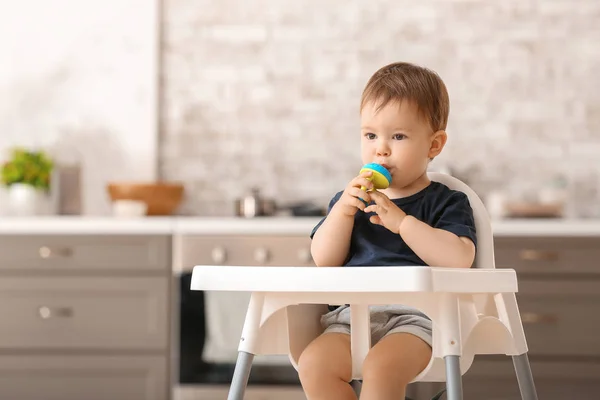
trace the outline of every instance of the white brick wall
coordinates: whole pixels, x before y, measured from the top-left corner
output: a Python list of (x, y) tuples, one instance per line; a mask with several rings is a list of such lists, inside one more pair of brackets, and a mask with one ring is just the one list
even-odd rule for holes
[(163, 131), (161, 137), (160, 171), (164, 178), (187, 181), (190, 196), (183, 212), (197, 214), (230, 214), (233, 200), (254, 184), (282, 202), (312, 198), (325, 202), (355, 174), (360, 166), (358, 151), (358, 101), (365, 82), (376, 69), (392, 61), (404, 60), (432, 67), (441, 75), (450, 90), (451, 104), (448, 147), (438, 161), (449, 163), (469, 180), (482, 193), (502, 183), (514, 190), (538, 186), (560, 172), (570, 178), (573, 202), (583, 214), (600, 214), (600, 175), (600, 97), (598, 72), (600, 68), (600, 2), (593, 0), (560, 1), (556, 0), (428, 0), (424, 1), (374, 0), (331, 1), (231, 0), (224, 1), (166, 0), (164, 10), (164, 52)]

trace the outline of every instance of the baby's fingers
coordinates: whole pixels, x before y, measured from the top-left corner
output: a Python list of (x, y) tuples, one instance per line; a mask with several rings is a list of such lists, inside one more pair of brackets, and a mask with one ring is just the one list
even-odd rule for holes
[(383, 207), (375, 203), (373, 203), (366, 207), (364, 211), (367, 213), (371, 213), (369, 212), (375, 213), (379, 215), (384, 214), (386, 211), (387, 210)]
[(367, 204), (371, 202), (371, 197), (368, 192), (366, 192), (358, 188), (352, 188), (349, 190), (349, 194), (354, 197), (360, 199), (364, 200)]
[(371, 223), (379, 225), (383, 225), (383, 224), (380, 217), (377, 215), (375, 215), (371, 216), (370, 219), (369, 219)]
[(357, 177), (351, 181), (350, 186), (353, 187), (359, 188), (364, 187), (368, 190), (374, 189), (373, 188), (373, 183), (367, 179), (361, 176)]
[(349, 199), (350, 205), (351, 205), (361, 210), (362, 211), (364, 211), (366, 204), (358, 198), (356, 197), (352, 197)]

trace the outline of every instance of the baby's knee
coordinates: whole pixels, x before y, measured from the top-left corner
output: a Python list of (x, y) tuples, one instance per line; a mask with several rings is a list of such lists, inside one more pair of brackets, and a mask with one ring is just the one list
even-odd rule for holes
[[(376, 382), (387, 385), (393, 382), (396, 385), (406, 387), (412, 379), (411, 375), (405, 371), (411, 368), (394, 357), (389, 357), (384, 355), (379, 352), (369, 352), (364, 360), (362, 368), (362, 376), (365, 381)], [(410, 360), (403, 360), (406, 362)]]
[(314, 381), (319, 378), (320, 370), (322, 366), (321, 362), (323, 355), (321, 354), (312, 347), (308, 346), (301, 354), (298, 361), (298, 372), (300, 379), (303, 384)]
[(302, 381), (313, 381), (322, 377), (330, 371), (327, 371), (328, 367), (327, 358), (330, 357), (326, 348), (315, 341), (313, 341), (301, 354), (298, 361), (298, 372)]
[(383, 382), (391, 380), (403, 386), (407, 385), (421, 372), (427, 367), (431, 357), (431, 349), (428, 344), (417, 337), (409, 334), (395, 334), (385, 338), (371, 349), (364, 360), (362, 371), (363, 379), (378, 382)]
[(298, 373), (303, 384), (312, 383), (316, 383), (325, 379), (340, 379), (349, 381), (351, 377), (351, 359), (349, 347), (349, 340), (334, 334), (327, 334), (319, 337), (309, 344), (301, 354), (298, 361)]

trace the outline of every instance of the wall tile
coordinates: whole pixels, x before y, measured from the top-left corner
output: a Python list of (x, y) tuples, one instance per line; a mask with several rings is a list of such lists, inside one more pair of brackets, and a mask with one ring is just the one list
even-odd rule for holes
[(399, 60), (414, 62), (435, 69), (447, 83), (451, 99), (451, 114), (448, 128), (449, 142), (444, 152), (433, 165), (449, 164), (482, 195), (498, 186), (514, 192), (538, 189), (560, 173), (569, 179), (574, 213), (589, 215), (599, 201), (600, 163), (597, 156), (600, 145), (600, 77), (600, 29), (596, 26), (600, 17), (600, 3), (593, 0), (564, 1), (550, 0), (474, 0), (378, 1), (357, 0), (284, 2), (276, 0), (228, 1), (165, 0), (164, 33), (164, 76), (160, 166), (161, 175), (167, 179), (181, 179), (188, 183), (188, 198), (182, 212), (192, 214), (231, 214), (234, 199), (254, 185), (283, 202), (311, 199), (326, 203), (335, 191), (342, 189), (359, 168), (358, 104), (363, 86), (374, 71), (387, 63)]

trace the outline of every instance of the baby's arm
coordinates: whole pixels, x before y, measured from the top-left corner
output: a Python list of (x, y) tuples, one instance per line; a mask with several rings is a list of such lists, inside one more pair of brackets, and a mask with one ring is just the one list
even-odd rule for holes
[(313, 260), (317, 266), (342, 266), (349, 252), (350, 245), (350, 241), (354, 223), (354, 217), (343, 213), (337, 204), (331, 210), (327, 217), (314, 235), (311, 244), (311, 252)]
[(441, 267), (462, 268), (470, 268), (473, 263), (475, 255), (475, 245), (469, 238), (457, 236), (453, 233), (446, 230), (432, 227), (412, 216), (406, 215), (402, 221), (399, 228), (399, 232), (406, 244), (426, 263), (431, 266)]
[(369, 194), (361, 189), (363, 186), (369, 189), (373, 189), (373, 183), (367, 179), (372, 173), (371, 171), (364, 171), (350, 181), (345, 190), (331, 201), (328, 214), (323, 222), (313, 235), (311, 246), (311, 252), (313, 260), (317, 266), (342, 266), (346, 260), (349, 252), (352, 232), (354, 224), (354, 216), (358, 210), (364, 210), (366, 206), (364, 202), (368, 203), (371, 199)]

